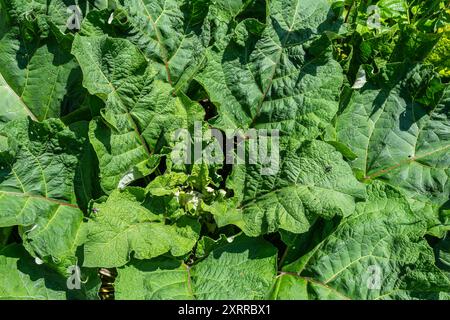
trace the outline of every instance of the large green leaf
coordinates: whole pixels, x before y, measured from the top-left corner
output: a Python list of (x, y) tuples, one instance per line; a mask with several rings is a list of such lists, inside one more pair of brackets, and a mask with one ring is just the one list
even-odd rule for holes
[(318, 141), (307, 142), (302, 144), (295, 140), (281, 141), (279, 167), (275, 175), (261, 175), (263, 165), (237, 165), (227, 183), (227, 187), (234, 190), (235, 196), (225, 205), (219, 202), (212, 205), (212, 211), (220, 225), (233, 223), (241, 227), (246, 234), (253, 236), (276, 231), (280, 229), (296, 233), (306, 232), (318, 217), (329, 219), (336, 215), (347, 216), (353, 213), (355, 206), (355, 198), (361, 199), (365, 197), (365, 187), (354, 178), (351, 170), (342, 157), (331, 145)]
[(24, 249), (18, 245), (12, 245), (0, 250), (0, 282), (0, 299), (6, 299), (17, 300), (21, 299), (28, 300), (62, 300), (66, 298), (64, 287), (64, 279), (57, 274), (53, 273), (44, 265), (37, 265)]
[(188, 267), (181, 262), (173, 259), (162, 257), (149, 260), (134, 260), (129, 264), (118, 270), (118, 276), (115, 282), (115, 298), (118, 300), (189, 300), (193, 298), (190, 288), (190, 283)]
[(84, 270), (79, 273), (80, 278), (79, 287), (72, 288), (70, 285), (71, 281), (70, 277), (71, 273), (63, 274), (59, 273), (31, 257), (22, 246), (16, 244), (12, 244), (0, 250), (0, 300), (55, 300), (78, 299), (98, 299), (98, 292), (100, 283), (99, 278), (95, 276), (95, 272)]
[[(81, 86), (81, 72), (75, 60), (64, 48), (60, 47), (53, 36), (42, 40), (37, 37), (26, 35), (26, 29), (6, 24), (0, 24), (0, 84), (1, 96), (2, 110), (0, 114), (0, 126), (10, 120), (29, 116), (34, 120), (42, 120), (52, 117), (58, 117), (76, 108), (81, 101), (85, 98), (86, 92)], [(2, 10), (2, 19), (8, 20), (6, 12)]]
[(83, 215), (75, 202), (74, 183), (75, 172), (78, 164), (78, 156), (82, 147), (82, 141), (58, 120), (48, 120), (42, 123), (38, 123), (25, 119), (12, 121), (7, 124), (0, 136), (6, 140), (6, 149), (0, 150), (0, 205), (2, 209), (0, 213), (0, 226), (12, 226), (17, 225), (26, 227), (26, 239), (31, 242), (31, 246), (40, 257), (52, 256), (58, 258), (67, 255), (73, 255), (76, 249), (75, 240)]
[(436, 267), (433, 252), (424, 238), (427, 227), (426, 221), (412, 211), (406, 198), (395, 189), (375, 181), (369, 188), (369, 198), (367, 202), (359, 203), (355, 214), (345, 219), (335, 230), (318, 242), (300, 258), (284, 268), (273, 291), (273, 297), (279, 299), (437, 299), (443, 294), (450, 292), (450, 282), (443, 272)]
[(165, 218), (160, 213), (163, 209), (161, 204), (146, 196), (142, 189), (132, 188), (122, 192), (118, 191), (113, 192), (105, 203), (95, 205), (95, 213), (85, 227), (86, 237), (84, 241), (84, 265), (88, 267), (117, 267), (125, 265), (130, 259), (132, 252), (137, 259), (149, 259), (169, 252), (174, 256), (181, 256), (187, 254), (194, 246), (198, 238), (200, 230), (200, 224), (193, 218), (183, 216), (172, 224), (165, 224)]
[(420, 67), (413, 68), (406, 73), (407, 65), (398, 64), (389, 66), (388, 79), (380, 79), (379, 83), (368, 82), (361, 90), (354, 90), (343, 112), (338, 118), (336, 127), (338, 140), (347, 145), (357, 154), (358, 158), (351, 163), (353, 168), (367, 179), (380, 179), (405, 190), (413, 198), (432, 202), (439, 205), (448, 200), (450, 192), (450, 123), (449, 119), (450, 97), (450, 87), (446, 86), (435, 105), (425, 106), (416, 102), (417, 92), (420, 86), (427, 86)]
[(157, 153), (163, 145), (167, 144), (171, 141), (173, 132), (180, 128), (187, 128), (196, 118), (201, 119), (202, 112), (198, 105), (183, 96), (179, 98), (172, 95), (172, 90), (170, 85), (154, 79), (156, 74), (138, 48), (126, 40), (106, 37), (84, 37), (76, 36), (72, 51), (77, 58), (85, 76), (83, 83), (90, 93), (98, 96), (105, 100), (106, 106), (102, 113), (102, 117), (91, 122), (90, 139), (99, 159), (102, 186), (106, 192), (110, 192), (118, 187), (125, 179), (128, 183), (152, 172), (159, 159)]
[(242, 236), (234, 239), (217, 247), (203, 260), (191, 267), (187, 266), (180, 262), (162, 258), (145, 261), (134, 261), (132, 265), (120, 269), (116, 287), (118, 299), (197, 299), (201, 300), (228, 299), (238, 299), (242, 300), (257, 299), (262, 299), (266, 297), (276, 274), (276, 258), (277, 250), (269, 243), (261, 239)]
[(280, 129), (283, 134), (305, 138), (315, 138), (330, 122), (338, 109), (339, 88), (343, 80), (342, 71), (338, 63), (331, 58), (330, 43), (323, 33), (337, 29), (339, 24), (333, 15), (328, 2), (324, 0), (299, 0), (295, 1), (270, 1), (270, 14), (265, 26), (255, 20), (245, 20), (238, 25), (233, 36), (224, 49), (213, 47), (208, 52), (208, 62), (206, 67), (196, 78), (203, 86), (217, 108), (219, 116), (213, 124), (222, 129), (250, 128)]
[(192, 285), (194, 296), (198, 299), (235, 299), (239, 300), (258, 299), (263, 299), (265, 298), (274, 278), (276, 271), (276, 264), (277, 252), (276, 248), (264, 240), (257, 238), (250, 238), (242, 236), (236, 238), (230, 243), (214, 250), (204, 260), (192, 267), (190, 274), (192, 278)]

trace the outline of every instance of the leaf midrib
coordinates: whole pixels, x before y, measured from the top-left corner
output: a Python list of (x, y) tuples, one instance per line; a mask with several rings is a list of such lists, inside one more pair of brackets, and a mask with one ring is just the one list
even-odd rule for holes
[[(140, 142), (143, 147), (149, 158), (153, 155), (153, 152), (151, 152), (147, 144), (139, 131), (138, 127), (131, 114), (130, 115), (130, 110), (128, 110), (125, 106), (121, 97), (117, 92), (117, 90), (104, 73), (103, 71), (98, 64), (94, 64), (94, 66), (98, 69), (100, 73), (104, 78), (107, 82), (115, 96), (116, 96), (124, 107), (127, 117), (132, 125), (133, 129), (137, 135)], [(86, 53), (89, 54), (91, 59), (95, 61), (94, 57), (88, 52)]]
[(7, 89), (15, 96), (22, 106), (27, 114), (28, 114), (33, 121), (38, 121), (37, 117), (32, 112), (25, 103), (22, 97), (17, 94), (18, 93), (14, 91), (10, 85), (3, 76), (0, 71), (0, 83), (1, 83), (3, 79), (4, 87)]
[(148, 19), (152, 25), (153, 29), (155, 30), (155, 34), (157, 39), (157, 41), (162, 51), (162, 57), (165, 67), (167, 75), (167, 79), (170, 85), (173, 87), (169, 67), (167, 54), (167, 50), (161, 40), (161, 35), (159, 29), (160, 28), (157, 28), (156, 24), (149, 12), (143, 0), (139, 0), (145, 9)]
[(416, 161), (421, 159), (450, 148), (450, 144), (448, 144), (441, 148), (439, 148), (421, 155), (419, 156), (414, 157), (410, 159), (407, 159), (400, 161), (396, 164), (387, 168), (383, 169), (381, 169), (372, 174), (368, 176), (366, 176), (366, 179), (373, 179), (390, 172), (391, 171), (403, 166), (403, 165), (407, 165), (413, 162), (415, 162), (419, 163), (421, 162)]
[(57, 204), (61, 206), (65, 206), (80, 209), (77, 205), (62, 201), (47, 197), (38, 195), (34, 195), (27, 193), (23, 193), (8, 191), (0, 190), (0, 194), (2, 194), (12, 196), (27, 198), (31, 198), (44, 200), (50, 202)]

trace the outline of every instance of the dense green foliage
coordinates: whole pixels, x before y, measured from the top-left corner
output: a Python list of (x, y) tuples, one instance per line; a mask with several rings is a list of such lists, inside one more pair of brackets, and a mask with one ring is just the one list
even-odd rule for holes
[[(77, 1), (55, 0), (0, 0), (0, 299), (243, 299), (450, 299), (450, 247), (447, 233), (450, 228), (450, 10), (448, 1), (430, 0), (125, 0)], [(201, 130), (279, 130), (277, 168), (271, 175), (260, 174), (266, 164), (259, 161), (239, 164), (196, 162), (179, 164), (170, 157), (177, 144), (173, 134), (180, 128), (195, 134), (199, 122)], [(207, 150), (218, 142), (205, 134), (199, 141)], [(250, 142), (243, 138), (244, 151), (251, 148)], [(102, 283), (99, 272), (110, 275)]]

